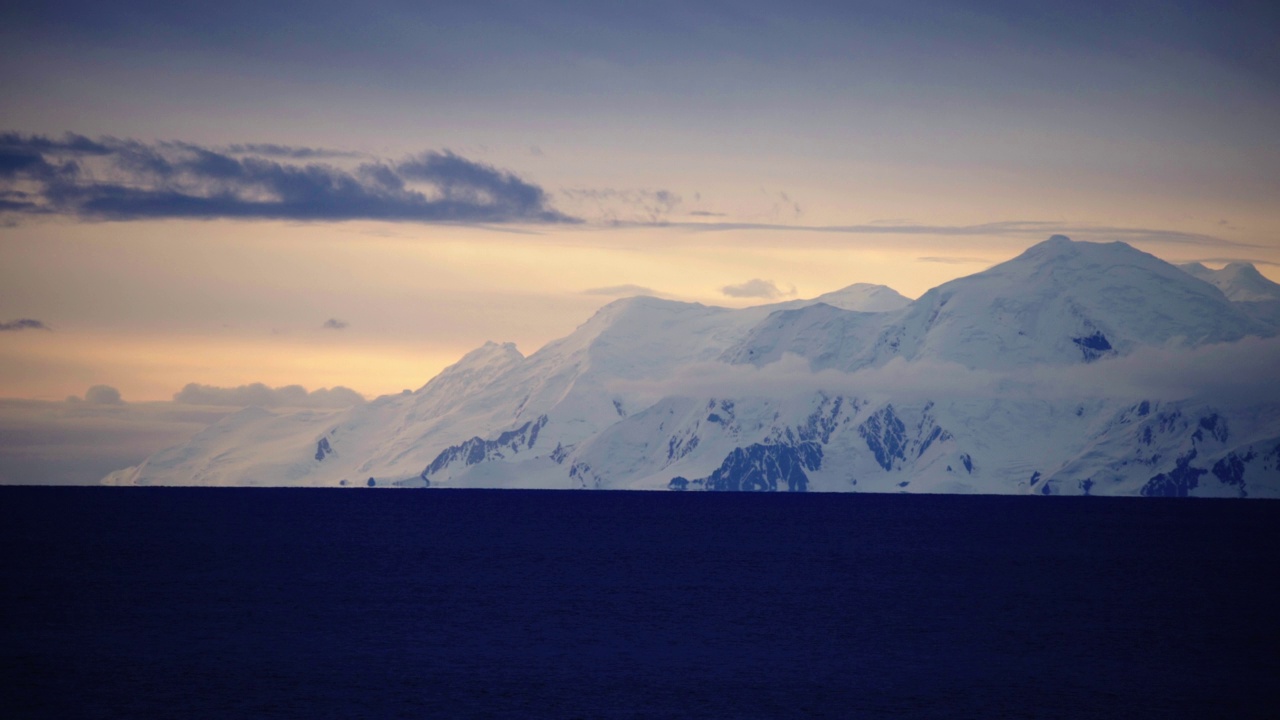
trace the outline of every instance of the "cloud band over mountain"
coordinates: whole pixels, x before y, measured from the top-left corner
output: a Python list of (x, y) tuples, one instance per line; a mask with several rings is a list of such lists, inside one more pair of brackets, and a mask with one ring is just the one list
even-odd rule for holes
[(44, 136), (0, 133), (0, 213), (27, 215), (69, 215), (91, 220), (194, 219), (378, 220), (435, 223), (565, 223), (577, 220), (552, 208), (544, 189), (504, 170), (445, 151), (431, 151), (397, 161), (374, 160), (349, 167), (300, 160), (341, 157), (338, 152), (270, 145), (235, 145), (225, 151), (182, 142), (147, 143), (110, 137), (94, 139), (72, 134), (55, 139)]
[(346, 387), (321, 388), (308, 392), (303, 386), (293, 385), (274, 388), (258, 383), (236, 387), (221, 387), (190, 383), (173, 396), (173, 402), (180, 404), (214, 406), (233, 406), (341, 408), (362, 404), (364, 400), (362, 395)]

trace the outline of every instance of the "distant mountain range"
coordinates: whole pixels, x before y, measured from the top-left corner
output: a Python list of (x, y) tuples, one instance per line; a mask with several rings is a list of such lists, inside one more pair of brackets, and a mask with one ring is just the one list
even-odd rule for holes
[(621, 299), (604, 307), (574, 332), (525, 357), (511, 344), (486, 343), (415, 391), (384, 397), (347, 410), (278, 412), (254, 407), (229, 416), (189, 441), (103, 479), (106, 484), (363, 486), (1081, 494), (1280, 497), (1280, 401), (1274, 388), (1280, 314), (1280, 288), (1245, 263), (1214, 271), (1197, 264), (1177, 267), (1122, 243), (1080, 243), (1056, 235), (1003, 264), (934, 288), (913, 302), (887, 287), (861, 284), (816, 298), (736, 310), (646, 297)]

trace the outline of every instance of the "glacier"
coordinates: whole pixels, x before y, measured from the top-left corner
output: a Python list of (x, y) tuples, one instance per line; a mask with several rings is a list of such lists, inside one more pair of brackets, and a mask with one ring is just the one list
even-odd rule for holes
[(1280, 396), (1274, 374), (1280, 363), (1280, 287), (1246, 264), (1213, 271), (1201, 265), (1176, 266), (1123, 243), (1087, 243), (1056, 235), (1002, 264), (940, 285), (913, 301), (884, 286), (860, 284), (811, 299), (732, 309), (640, 296), (610, 302), (570, 334), (525, 357), (513, 344), (485, 343), (418, 389), (342, 410), (285, 410), (251, 407), (226, 417), (188, 442), (103, 478), (112, 485), (253, 485), (758, 491), (892, 492), (1255, 497), (1280, 497)]

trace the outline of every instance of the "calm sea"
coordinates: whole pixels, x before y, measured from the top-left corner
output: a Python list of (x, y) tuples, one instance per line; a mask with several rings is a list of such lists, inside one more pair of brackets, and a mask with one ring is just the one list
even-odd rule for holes
[(1280, 707), (1280, 502), (1085, 498), (586, 492), (48, 488), (0, 488), (0, 714), (7, 718), (349, 718), (933, 717), (1194, 718), (1278, 717)]

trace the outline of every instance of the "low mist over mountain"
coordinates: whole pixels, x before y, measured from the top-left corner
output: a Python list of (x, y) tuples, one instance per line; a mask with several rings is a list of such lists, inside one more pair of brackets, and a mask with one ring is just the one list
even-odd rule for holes
[(1123, 243), (1095, 244), (1055, 236), (1007, 262), (936, 287), (913, 302), (882, 286), (858, 285), (816, 298), (734, 310), (646, 297), (623, 298), (604, 307), (569, 335), (525, 357), (511, 344), (487, 343), (418, 389), (345, 409), (279, 412), (256, 406), (228, 416), (187, 443), (105, 477), (106, 484), (156, 484), (550, 488), (1256, 496), (1280, 496), (1280, 393), (1274, 381), (1280, 358), (1277, 320), (1280, 289), (1247, 265), (1177, 267)]

